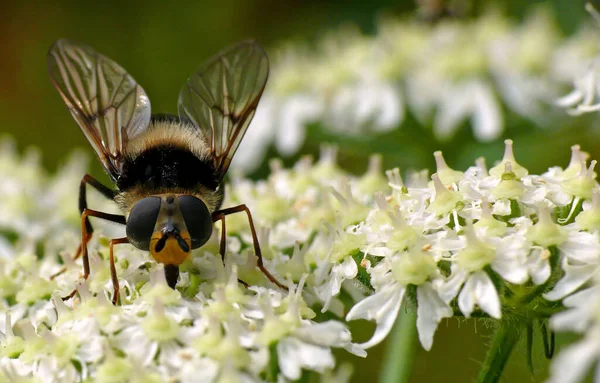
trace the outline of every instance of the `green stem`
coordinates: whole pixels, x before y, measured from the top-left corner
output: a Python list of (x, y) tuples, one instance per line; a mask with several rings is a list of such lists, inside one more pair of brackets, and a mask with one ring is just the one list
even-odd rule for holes
[(415, 352), (416, 338), (417, 333), (416, 328), (416, 314), (414, 308), (407, 309), (404, 304), (400, 312), (389, 339), (383, 362), (383, 371), (380, 379), (380, 383), (403, 383), (409, 381), (412, 370), (413, 361)]
[(478, 383), (493, 383), (498, 382), (500, 377), (514, 347), (519, 339), (519, 328), (513, 324), (501, 323), (496, 333), (488, 351), (484, 362), (476, 381)]

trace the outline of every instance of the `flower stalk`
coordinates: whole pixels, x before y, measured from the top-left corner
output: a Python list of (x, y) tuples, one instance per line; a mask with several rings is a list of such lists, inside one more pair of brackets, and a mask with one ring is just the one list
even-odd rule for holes
[(501, 321), (494, 335), (481, 369), (476, 379), (476, 383), (494, 383), (498, 382), (515, 346), (519, 341), (523, 328), (514, 325), (514, 323), (508, 323), (505, 321)]
[(412, 366), (415, 354), (415, 348), (417, 345), (417, 329), (415, 325), (416, 316), (413, 308), (409, 308), (404, 305), (389, 338), (383, 360), (383, 369), (381, 374), (380, 383), (404, 383), (410, 381), (412, 370)]

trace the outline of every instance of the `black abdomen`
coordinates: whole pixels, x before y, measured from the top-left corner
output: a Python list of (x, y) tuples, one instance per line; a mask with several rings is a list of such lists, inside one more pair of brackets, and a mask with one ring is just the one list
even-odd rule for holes
[(117, 181), (117, 185), (120, 191), (126, 191), (137, 184), (149, 189), (174, 188), (196, 189), (201, 184), (213, 190), (218, 186), (212, 165), (209, 161), (200, 159), (188, 150), (170, 145), (163, 145), (149, 148), (133, 159), (126, 159), (122, 173)]

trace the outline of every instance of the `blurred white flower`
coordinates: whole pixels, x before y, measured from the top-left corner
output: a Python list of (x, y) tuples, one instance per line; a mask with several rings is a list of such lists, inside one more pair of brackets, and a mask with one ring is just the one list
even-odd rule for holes
[(554, 315), (550, 323), (552, 328), (558, 331), (565, 331), (583, 333), (583, 338), (561, 350), (551, 366), (551, 374), (549, 382), (573, 383), (583, 381), (591, 368), (596, 370), (594, 377), (597, 381), (600, 377), (598, 367), (600, 363), (600, 286), (596, 285), (576, 293), (562, 301), (568, 310)]
[(578, 78), (574, 82), (575, 89), (570, 93), (560, 98), (556, 101), (557, 105), (567, 108), (570, 114), (575, 115), (579, 115), (584, 113), (593, 112), (600, 110), (600, 102), (598, 102), (598, 96), (600, 93), (600, 83), (598, 79), (598, 74), (599, 64), (598, 60), (594, 60), (586, 71)]
[(490, 141), (498, 138), (502, 132), (503, 128), (502, 116), (499, 103), (494, 95), (491, 86), (480, 79), (472, 79), (471, 81), (457, 84), (440, 84), (438, 109), (434, 123), (434, 132), (440, 140), (449, 139), (455, 134), (460, 125), (466, 118), (470, 117), (475, 137), (481, 141)]
[(585, 74), (582, 65), (600, 54), (600, 45), (596, 43), (595, 31), (586, 24), (568, 39), (562, 36), (548, 8), (540, 6), (533, 9), (521, 23), (514, 23), (497, 11), (488, 11), (474, 20), (444, 20), (433, 25), (420, 24), (412, 20), (387, 17), (380, 20), (376, 35), (363, 35), (357, 28), (345, 27), (325, 35), (312, 47), (299, 44), (288, 44), (273, 53), (270, 81), (258, 109), (254, 128), (249, 130), (235, 161), (236, 166), (245, 170), (255, 169), (267, 147), (273, 144), (280, 153), (287, 156), (297, 152), (306, 139), (306, 128), (311, 125), (338, 135), (361, 135), (383, 133), (402, 128), (405, 114), (410, 113), (427, 129), (431, 128), (439, 141), (450, 140), (467, 121), (477, 140), (487, 142), (499, 138), (505, 130), (504, 108), (546, 127), (556, 127), (559, 121), (555, 101), (562, 90), (581, 74), (574, 91), (557, 102), (560, 106), (569, 107), (573, 114), (596, 110), (596, 64)]
[(591, 2), (586, 2), (586, 9), (594, 19), (595, 24), (591, 27), (587, 26), (583, 28), (567, 42), (563, 48), (556, 51), (561, 60), (556, 60), (555, 71), (560, 76), (574, 82), (574, 91), (558, 99), (556, 104), (567, 109), (570, 114), (577, 115), (600, 110), (600, 104), (597, 100), (600, 92), (600, 84), (598, 80), (598, 71), (600, 60), (600, 45), (597, 41), (597, 36), (600, 24), (600, 15)]
[(563, 58), (555, 56), (555, 52), (561, 49), (558, 29), (548, 9), (538, 6), (526, 19), (523, 25), (510, 31), (493, 42), (489, 49), (491, 70), (499, 90), (506, 104), (517, 113), (526, 118), (532, 119), (540, 123), (548, 123), (546, 116), (557, 94), (559, 83), (551, 74), (552, 66)]
[(397, 128), (404, 118), (404, 113), (402, 96), (398, 88), (386, 82), (369, 79), (363, 79), (356, 83), (343, 86), (333, 95), (329, 111), (325, 113), (324, 120), (325, 125), (334, 131), (343, 134), (359, 134), (366, 131), (385, 132)]

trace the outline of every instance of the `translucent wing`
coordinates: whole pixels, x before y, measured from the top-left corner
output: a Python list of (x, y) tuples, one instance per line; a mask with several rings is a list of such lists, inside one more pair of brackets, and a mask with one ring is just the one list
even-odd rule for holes
[(188, 80), (179, 94), (178, 109), (180, 118), (193, 124), (202, 132), (211, 152), (215, 173), (215, 177), (218, 182), (222, 180), (239, 145), (254, 115), (268, 77), (269, 65), (267, 54), (261, 46), (254, 41), (245, 41), (220, 53), (202, 65)]
[(102, 162), (109, 175), (116, 181), (122, 169), (123, 154), (128, 140), (136, 136), (148, 127), (151, 114), (150, 102), (145, 92), (121, 66), (87, 46), (61, 39), (56, 41), (49, 51), (47, 57), (48, 70), (53, 83), (66, 103), (70, 112), (80, 127)]

